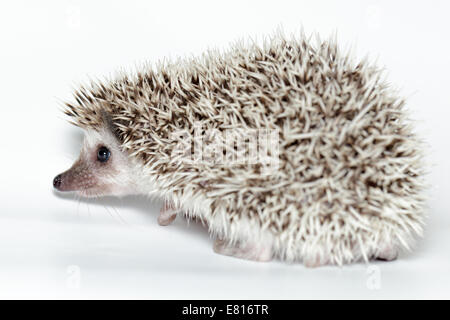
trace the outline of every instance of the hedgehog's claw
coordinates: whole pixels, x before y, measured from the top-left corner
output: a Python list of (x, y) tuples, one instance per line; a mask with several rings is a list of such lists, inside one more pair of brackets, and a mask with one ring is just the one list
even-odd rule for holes
[(158, 224), (162, 226), (166, 226), (172, 223), (175, 219), (179, 210), (170, 202), (165, 200), (164, 204), (160, 210), (160, 213), (158, 217)]
[(266, 262), (272, 260), (273, 255), (272, 250), (270, 246), (253, 243), (246, 243), (244, 244), (240, 243), (233, 246), (229, 244), (224, 240), (217, 239), (214, 243), (213, 249), (216, 253), (224, 255), (231, 256), (238, 258), (262, 262)]

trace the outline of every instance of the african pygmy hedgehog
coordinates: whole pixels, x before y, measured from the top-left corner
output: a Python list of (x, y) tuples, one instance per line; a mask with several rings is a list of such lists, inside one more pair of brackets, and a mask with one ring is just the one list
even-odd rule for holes
[(72, 123), (84, 129), (86, 134), (80, 157), (69, 170), (57, 176), (52, 183), (59, 191), (74, 191), (83, 196), (141, 194), (157, 196), (165, 201), (157, 221), (162, 225), (171, 224), (178, 212), (204, 222), (215, 239), (214, 252), (259, 261), (267, 261), (275, 257), (288, 261), (302, 261), (307, 266), (348, 263), (376, 258), (386, 260), (395, 259), (400, 249), (409, 249), (417, 236), (421, 235), (424, 222), (423, 173), (421, 143), (412, 131), (404, 109), (404, 101), (384, 81), (380, 70), (366, 62), (355, 63), (338, 49), (335, 40), (313, 42), (304, 35), (289, 37), (277, 33), (260, 44), (254, 42), (235, 44), (225, 52), (210, 51), (199, 57), (161, 63), (154, 68), (148, 66), (132, 74), (122, 74), (112, 80), (83, 86), (74, 94), (75, 102), (65, 104), (65, 111)]

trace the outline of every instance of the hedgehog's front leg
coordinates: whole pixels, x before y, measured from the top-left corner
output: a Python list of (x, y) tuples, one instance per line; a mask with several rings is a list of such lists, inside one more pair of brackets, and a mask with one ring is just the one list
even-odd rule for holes
[(229, 245), (225, 240), (216, 239), (213, 248), (214, 252), (224, 255), (231, 256), (243, 259), (256, 261), (265, 262), (272, 260), (273, 254), (271, 246), (254, 242), (239, 243), (235, 245)]
[(180, 210), (180, 209), (175, 207), (173, 203), (167, 200), (165, 200), (163, 205), (161, 209), (160, 208), (160, 213), (158, 217), (158, 221), (159, 225), (164, 226), (166, 226), (172, 223), (175, 219), (177, 214)]

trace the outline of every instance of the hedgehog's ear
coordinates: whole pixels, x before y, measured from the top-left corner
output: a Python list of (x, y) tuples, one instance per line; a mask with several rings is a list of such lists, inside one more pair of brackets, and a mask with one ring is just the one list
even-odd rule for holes
[(110, 113), (105, 110), (101, 110), (101, 116), (103, 123), (108, 130), (109, 130), (118, 141), (120, 141), (120, 136), (118, 128), (114, 123), (110, 114)]

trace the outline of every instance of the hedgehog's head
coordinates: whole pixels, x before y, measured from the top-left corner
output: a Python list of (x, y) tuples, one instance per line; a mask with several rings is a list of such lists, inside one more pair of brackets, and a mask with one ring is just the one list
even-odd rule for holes
[(60, 191), (73, 191), (82, 196), (91, 197), (110, 195), (124, 195), (134, 193), (136, 190), (133, 168), (130, 157), (121, 147), (120, 142), (106, 114), (101, 115), (102, 120), (95, 128), (85, 128), (85, 136), (79, 157), (75, 162), (70, 169), (56, 176), (53, 181), (53, 186)]

